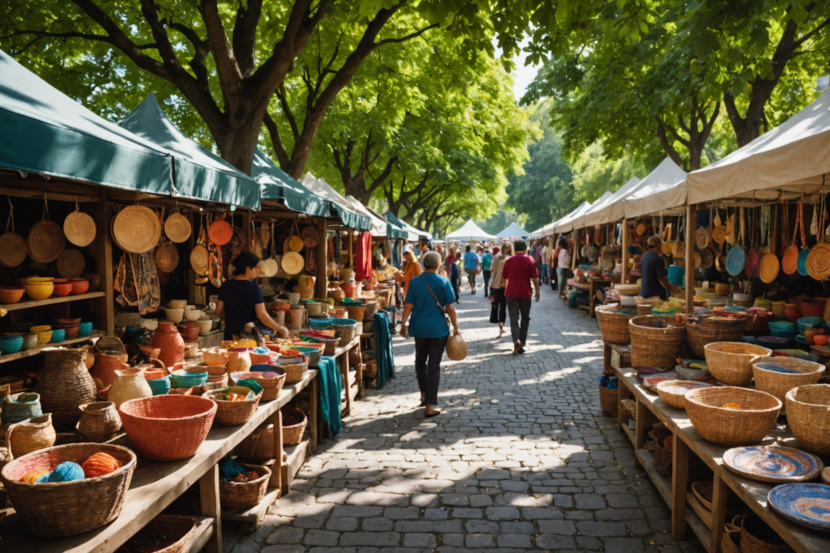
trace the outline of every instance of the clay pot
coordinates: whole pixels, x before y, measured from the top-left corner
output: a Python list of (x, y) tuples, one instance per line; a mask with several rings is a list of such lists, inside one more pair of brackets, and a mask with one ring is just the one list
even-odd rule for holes
[(351, 282), (345, 282), (340, 285), (341, 289), (344, 293), (346, 297), (353, 298), (355, 293), (356, 287), (355, 283)]
[(185, 341), (193, 341), (198, 339), (200, 332), (200, 327), (196, 322), (192, 321), (188, 321), (179, 325), (178, 329)]
[(43, 350), (43, 371), (36, 390), (40, 395), (41, 404), (44, 411), (52, 414), (53, 425), (57, 431), (72, 431), (80, 417), (79, 406), (96, 401), (97, 392), (95, 383), (85, 364), (86, 351), (78, 349), (55, 348)]
[(115, 371), (118, 377), (113, 383), (110, 389), (107, 397), (109, 401), (113, 403), (116, 409), (128, 400), (141, 398), (152, 397), (153, 393), (144, 376), (145, 368), (135, 368)]
[(184, 361), (184, 340), (181, 335), (176, 329), (174, 323), (168, 322), (160, 322), (159, 327), (155, 332), (153, 337), (152, 346), (161, 350), (161, 352), (158, 358), (164, 363), (167, 368)]
[(226, 365), (226, 370), (229, 374), (237, 372), (248, 372), (252, 365), (251, 354), (247, 351), (241, 352), (235, 352), (231, 351), (228, 356), (228, 361)]
[(108, 441), (116, 436), (122, 425), (120, 417), (113, 402), (108, 401), (106, 402), (98, 402), (80, 406), (81, 416), (78, 424), (77, 429), (84, 441), (100, 443)]
[(103, 352), (99, 351), (94, 354), (94, 361), (91, 377), (102, 384), (99, 385), (103, 388), (109, 387), (116, 380), (117, 376), (115, 371), (129, 369), (128, 360), (128, 355), (125, 353)]
[(343, 319), (347, 317), (347, 310), (344, 308), (333, 308), (329, 310), (329, 314), (331, 318), (338, 318)]
[(143, 368), (145, 380), (155, 380), (163, 378), (169, 375), (169, 373), (163, 362), (155, 358), (150, 358), (150, 364), (141, 365), (139, 368)]
[(52, 423), (52, 414), (47, 414), (34, 418), (29, 419), (10, 425), (6, 433), (6, 443), (11, 452), (14, 457), (19, 457), (38, 450), (53, 446), (56, 439), (56, 433)]

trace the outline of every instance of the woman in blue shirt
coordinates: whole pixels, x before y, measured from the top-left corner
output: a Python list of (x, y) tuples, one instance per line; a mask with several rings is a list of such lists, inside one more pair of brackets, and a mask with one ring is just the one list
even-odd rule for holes
[(411, 280), (404, 305), (401, 334), (404, 338), (408, 337), (406, 322), (411, 317), (409, 332), (415, 339), (415, 367), (418, 384), (421, 394), (421, 405), (425, 407), (425, 417), (434, 417), (441, 413), (434, 408), (437, 403), (437, 395), (440, 382), (440, 365), (449, 335), (449, 329), (441, 307), (446, 308), (455, 334), (459, 334), (454, 303), (456, 298), (450, 281), (436, 273), (441, 261), (440, 256), (435, 252), (428, 252), (423, 259), (425, 272)]

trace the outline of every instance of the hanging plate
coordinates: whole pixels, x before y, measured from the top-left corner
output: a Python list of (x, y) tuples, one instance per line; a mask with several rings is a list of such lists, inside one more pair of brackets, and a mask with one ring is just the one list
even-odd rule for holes
[(157, 245), (161, 236), (161, 223), (156, 213), (152, 210), (143, 206), (134, 205), (126, 207), (115, 216), (112, 228), (112, 234), (117, 244), (125, 251), (131, 253), (146, 253)]
[(743, 271), (746, 259), (746, 254), (740, 246), (733, 246), (729, 251), (727, 255), (726, 264), (727, 272), (733, 276), (738, 276)]
[(810, 253), (810, 249), (805, 247), (806, 248), (801, 249), (798, 255), (797, 262), (797, 270), (800, 275), (805, 276), (809, 275), (807, 268), (807, 259)]

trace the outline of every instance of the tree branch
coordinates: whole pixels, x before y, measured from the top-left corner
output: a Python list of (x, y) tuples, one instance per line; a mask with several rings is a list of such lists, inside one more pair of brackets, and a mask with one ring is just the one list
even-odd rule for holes
[(288, 104), (284, 86), (282, 85), (277, 88), (276, 93), (282, 110), (290, 125), (295, 142), (299, 139), (300, 134), (297, 125), (296, 120)]
[(289, 157), (281, 141), (277, 124), (266, 110), (263, 119), (263, 121), (269, 133), (273, 149), (281, 168), (285, 170), (289, 162)]
[(233, 32), (233, 51), (242, 76), (246, 78), (253, 74), (255, 67), (255, 62), (257, 27), (261, 16), (262, 6), (262, 0), (247, 0), (247, 6), (240, 0)]
[(677, 165), (685, 168), (682, 158), (677, 151), (668, 140), (666, 133), (665, 127), (661, 118), (657, 115), (656, 120), (658, 124), (657, 135), (664, 150)]
[(428, 26), (415, 32), (409, 34), (402, 37), (395, 38), (384, 39), (374, 44), (376, 47), (391, 43), (401, 43), (412, 39), (422, 35), (422, 34), (431, 29), (438, 27), (437, 23)]

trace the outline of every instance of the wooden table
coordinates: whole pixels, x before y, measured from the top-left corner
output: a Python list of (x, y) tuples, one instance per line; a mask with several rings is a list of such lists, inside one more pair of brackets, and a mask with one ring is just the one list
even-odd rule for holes
[(588, 283), (577, 282), (573, 279), (567, 279), (567, 285), (584, 290), (589, 291), (589, 302), (587, 310), (588, 317), (595, 317), (596, 295), (600, 286), (608, 286), (613, 282), (608, 279), (589, 279)]
[[(634, 446), (637, 465), (645, 470), (671, 509), (672, 519), (671, 529), (673, 538), (681, 539), (688, 523), (706, 549), (712, 553), (718, 553), (726, 519), (727, 489), (731, 489), (748, 507), (772, 528), (798, 553), (830, 552), (830, 536), (809, 529), (791, 522), (774, 512), (767, 504), (767, 494), (775, 485), (746, 479), (730, 471), (723, 463), (722, 457), (727, 448), (718, 446), (702, 438), (692, 425), (685, 411), (671, 407), (656, 395), (644, 389), (636, 378), (636, 370), (623, 368), (615, 371), (620, 381), (618, 416), (621, 431), (627, 435)], [(707, 526), (698, 514), (703, 508), (692, 494), (687, 494), (689, 456), (691, 450), (714, 472), (714, 491), (711, 525)], [(674, 434), (673, 468), (671, 481), (657, 472), (651, 453), (645, 449), (646, 433), (651, 424), (660, 421)], [(799, 448), (796, 439), (781, 427), (777, 427), (762, 441), (761, 445), (776, 444)], [(622, 399), (634, 397), (637, 403), (636, 428), (632, 431), (623, 421), (624, 416)]]
[[(309, 385), (311, 394), (308, 443), (311, 450), (317, 449), (317, 412), (318, 382), (316, 369), (309, 369), (301, 382), (285, 386), (276, 400), (261, 403), (251, 419), (239, 426), (227, 427), (214, 426), (193, 457), (175, 462), (160, 462), (150, 461), (138, 455), (138, 462), (120, 516), (111, 523), (88, 533), (59, 539), (41, 538), (27, 533), (13, 509), (5, 510), (8, 514), (0, 524), (0, 541), (3, 553), (108, 553), (116, 550), (194, 484), (198, 482), (201, 495), (201, 506), (203, 517), (198, 519), (199, 524), (197, 534), (190, 551), (198, 551), (204, 544), (208, 551), (221, 553), (223, 549), (221, 519), (235, 517), (223, 515), (219, 501), (219, 472), (217, 463), (263, 422), (274, 420), (277, 436), (281, 437), (281, 408)], [(246, 513), (246, 522), (260, 521), (267, 508), (260, 505), (260, 511)], [(129, 447), (127, 436), (123, 434), (109, 442)], [(277, 455), (277, 462), (281, 464), (278, 472), (282, 475), (282, 452)], [(280, 494), (272, 489), (270, 496), (272, 502)]]
[(339, 367), (343, 385), (345, 392), (345, 405), (342, 410), (342, 416), (350, 416), (352, 413), (354, 400), (358, 396), (362, 389), (362, 365), (358, 364), (353, 377), (350, 376), (348, 354), (351, 350), (359, 345), (360, 341), (360, 336), (358, 333), (353, 340), (344, 346), (337, 347), (332, 357), (336, 359)]
[(603, 350), (604, 369), (603, 374), (608, 375), (614, 373), (614, 369), (626, 368), (631, 366), (631, 348), (630, 344), (618, 344), (606, 341), (603, 341)]

